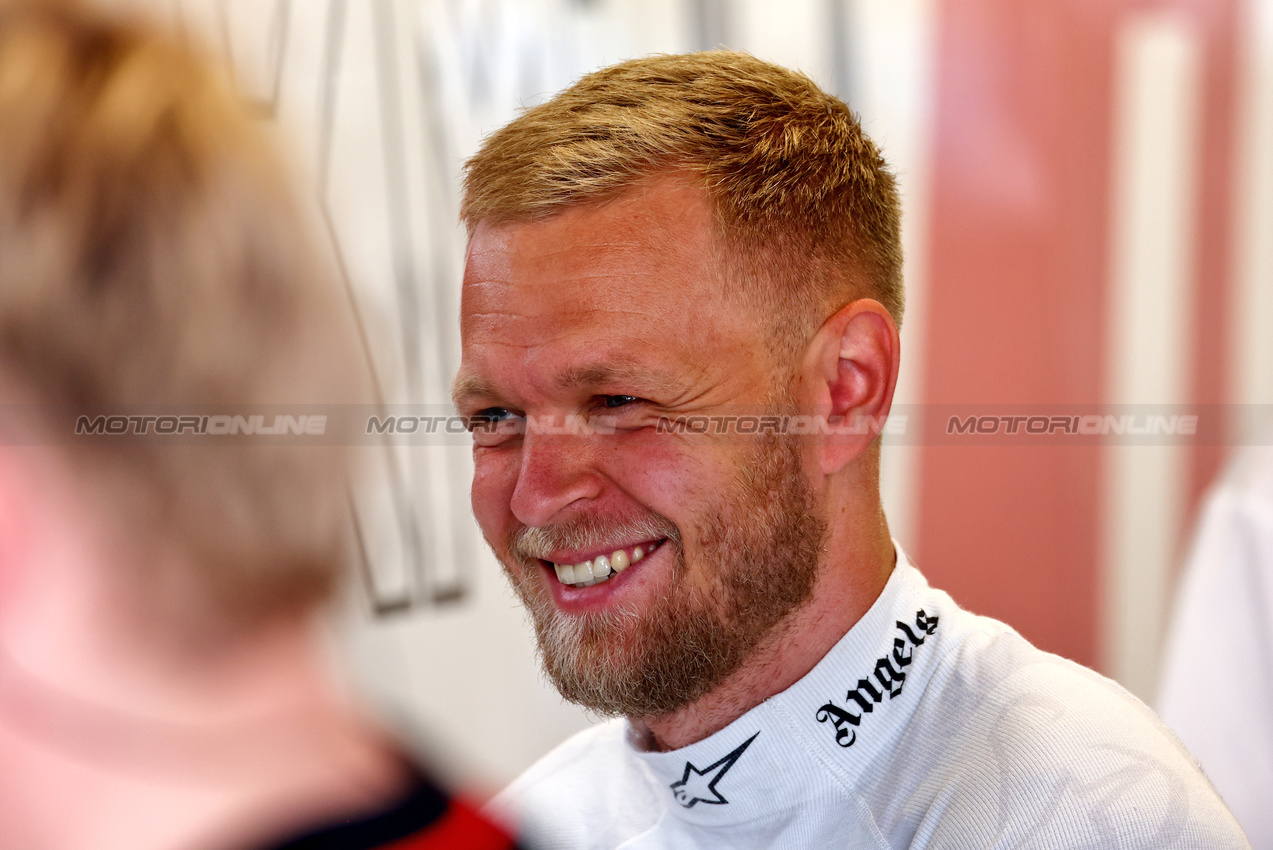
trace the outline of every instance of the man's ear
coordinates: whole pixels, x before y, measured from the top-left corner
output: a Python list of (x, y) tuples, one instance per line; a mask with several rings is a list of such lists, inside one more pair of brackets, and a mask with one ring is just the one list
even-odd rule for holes
[(807, 352), (804, 373), (814, 393), (815, 415), (824, 419), (828, 427), (820, 431), (819, 458), (822, 473), (833, 474), (863, 453), (881, 431), (891, 406), (900, 364), (900, 342), (897, 326), (888, 311), (877, 300), (859, 299), (844, 307), (829, 318), (815, 336)]

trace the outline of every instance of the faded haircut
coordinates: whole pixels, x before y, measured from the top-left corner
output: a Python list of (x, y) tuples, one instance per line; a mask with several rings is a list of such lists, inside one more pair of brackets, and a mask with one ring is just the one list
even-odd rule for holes
[[(111, 414), (142, 404), (236, 414), (253, 405), (364, 401), (360, 353), (340, 290), (312, 238), (279, 158), (225, 78), (184, 43), (139, 20), (124, 22), (75, 2), (0, 0), (0, 380), (24, 400), (28, 432), (55, 427), (37, 411), (70, 409)], [(70, 436), (46, 435), (83, 479), (87, 498), (128, 532), (130, 582), (185, 622), (244, 628), (308, 610), (329, 595), (347, 557), (346, 452), (331, 448), (250, 443), (210, 446)]]
[(869, 297), (880, 301), (900, 325), (903, 309), (899, 202), (894, 178), (877, 148), (846, 104), (823, 91), (806, 76), (736, 51), (712, 51), (680, 55), (660, 55), (624, 62), (589, 74), (544, 104), (530, 108), (490, 136), (467, 164), (461, 213), (470, 235), (480, 222), (527, 222), (548, 217), (568, 207), (610, 199), (652, 177), (680, 171), (701, 184), (715, 208), (724, 281), (773, 322), (784, 356), (796, 355), (828, 315), (856, 298)]

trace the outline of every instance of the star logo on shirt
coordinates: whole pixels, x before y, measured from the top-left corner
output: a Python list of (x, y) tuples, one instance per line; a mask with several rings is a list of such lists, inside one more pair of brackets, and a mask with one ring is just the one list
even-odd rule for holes
[(715, 788), (721, 779), (760, 733), (758, 732), (738, 747), (717, 761), (702, 770), (687, 760), (682, 779), (670, 785), (675, 797), (684, 807), (689, 808), (700, 802), (715, 805), (721, 805), (730, 802)]

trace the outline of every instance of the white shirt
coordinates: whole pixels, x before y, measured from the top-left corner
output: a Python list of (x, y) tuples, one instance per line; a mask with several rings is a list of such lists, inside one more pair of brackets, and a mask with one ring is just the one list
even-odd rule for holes
[(496, 799), (492, 808), (545, 850), (556, 848), (1120, 848), (1221, 850), (1249, 847), (1236, 823), (1183, 747), (1145, 706), (1117, 685), (1080, 666), (1034, 648), (1005, 624), (960, 610), (945, 593), (933, 590), (899, 550), (897, 567), (874, 606), (805, 677), (703, 741), (666, 753), (639, 751), (625, 719), (602, 724), (573, 737), (530, 768)]
[(1273, 850), (1273, 446), (1248, 448), (1206, 499), (1183, 578), (1166, 650), (1158, 705), (1163, 717), (1196, 756), (1247, 833), (1255, 849)]

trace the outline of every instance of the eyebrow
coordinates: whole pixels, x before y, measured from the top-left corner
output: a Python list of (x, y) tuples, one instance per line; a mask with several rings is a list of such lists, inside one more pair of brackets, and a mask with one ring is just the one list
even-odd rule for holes
[(633, 384), (652, 391), (666, 395), (679, 393), (684, 389), (681, 384), (665, 374), (628, 364), (591, 364), (567, 370), (556, 379), (555, 384), (558, 389), (567, 390), (602, 386), (608, 384)]
[(461, 407), (464, 402), (476, 397), (488, 398), (495, 397), (497, 394), (491, 384), (481, 377), (474, 375), (468, 375), (461, 377), (457, 375), (452, 384), (451, 393), (453, 404), (457, 407)]
[[(553, 382), (557, 390), (573, 390), (603, 386), (607, 384), (632, 384), (640, 387), (645, 391), (671, 396), (681, 393), (685, 389), (681, 383), (664, 374), (628, 364), (591, 364), (568, 369)], [(500, 399), (500, 394), (489, 381), (479, 375), (467, 375), (462, 377), (457, 376), (452, 385), (451, 392), (453, 403), (458, 407), (473, 398)]]

